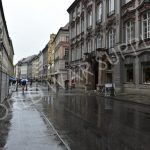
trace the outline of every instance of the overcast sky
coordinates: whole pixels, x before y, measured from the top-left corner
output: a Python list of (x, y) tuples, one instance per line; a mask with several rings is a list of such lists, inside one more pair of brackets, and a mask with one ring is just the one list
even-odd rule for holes
[(57, 33), (58, 29), (63, 26), (69, 22), (69, 16), (66, 10), (67, 10), (74, 0), (2, 0), (4, 9), (5, 17), (10, 37), (12, 38), (15, 54), (14, 61), (14, 65), (19, 60), (23, 58), (34, 54), (38, 54), (39, 51), (42, 50), (49, 40), (50, 34), (53, 33)]

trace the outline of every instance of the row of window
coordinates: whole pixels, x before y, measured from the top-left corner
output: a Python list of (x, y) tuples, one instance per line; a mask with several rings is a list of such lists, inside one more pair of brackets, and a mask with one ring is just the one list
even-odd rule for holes
[[(97, 21), (101, 21), (102, 19), (102, 11), (103, 7), (102, 6), (102, 2), (100, 3), (98, 3), (96, 7), (96, 17)], [(107, 6), (108, 10), (108, 14), (111, 15), (115, 12), (115, 0), (108, 0), (108, 5), (107, 3), (108, 8)], [(88, 11), (88, 26), (91, 26), (92, 24), (92, 10)], [(78, 5), (76, 9), (76, 12), (77, 15), (81, 12), (80, 5)], [(75, 11), (73, 11), (72, 14), (72, 18), (75, 19), (75, 15), (76, 17), (75, 12)], [(127, 3), (131, 1), (132, 0), (121, 0), (124, 2), (122, 3)]]
[[(141, 66), (141, 70), (142, 68), (141, 73), (141, 83), (146, 84), (150, 84), (150, 62), (146, 62), (148, 63), (142, 63)], [(133, 64), (127, 64), (129, 65), (125, 65), (126, 75), (126, 77), (125, 81), (131, 83), (135, 82), (134, 81), (134, 68)]]
[[(130, 20), (126, 22), (124, 26), (124, 34), (125, 40), (123, 41), (127, 43), (125, 44), (131, 43), (135, 38), (135, 24), (133, 20)], [(149, 11), (144, 14), (143, 13), (141, 24), (141, 38), (144, 39), (150, 38), (150, 11)], [(108, 33), (108, 39), (107, 37), (108, 43), (108, 48), (113, 48), (115, 45), (116, 37), (116, 33), (115, 28), (111, 28)], [(102, 46), (102, 38), (100, 37), (98, 37), (97, 46), (98, 44), (97, 48), (101, 48), (99, 47)], [(78, 30), (77, 31), (78, 34), (80, 32), (79, 27), (81, 26), (77, 26)], [(90, 52), (90, 46), (92, 49), (92, 45), (91, 47), (89, 42), (89, 46), (87, 46)]]

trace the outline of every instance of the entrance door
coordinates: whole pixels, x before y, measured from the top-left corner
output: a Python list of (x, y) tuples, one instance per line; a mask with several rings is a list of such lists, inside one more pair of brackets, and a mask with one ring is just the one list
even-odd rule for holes
[(107, 83), (112, 83), (112, 73), (107, 73)]

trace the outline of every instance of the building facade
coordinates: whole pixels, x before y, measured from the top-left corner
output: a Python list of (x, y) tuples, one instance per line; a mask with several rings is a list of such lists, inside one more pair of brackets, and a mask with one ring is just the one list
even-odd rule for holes
[(42, 82), (43, 78), (43, 54), (40, 50), (39, 55), (39, 78)]
[(17, 63), (16, 66), (17, 66), (16, 69), (17, 67), (16, 74), (16, 78), (21, 79), (32, 79), (32, 61), (36, 56), (37, 55), (34, 55), (30, 56), (26, 58), (24, 58)]
[(9, 36), (9, 35), (5, 18), (3, 8), (2, 1), (0, 1), (0, 100), (1, 102), (8, 96), (9, 92), (9, 78), (14, 76), (14, 72), (13, 61), (14, 52), (12, 42)]
[(48, 70), (48, 43), (43, 50), (42, 52), (43, 54), (43, 76), (44, 80), (45, 80), (49, 79), (47, 78)]
[(50, 36), (50, 40), (48, 44), (48, 80), (51, 81), (54, 75), (54, 50), (55, 44), (54, 39), (56, 35), (57, 34), (51, 34)]
[(54, 56), (54, 62), (55, 78), (58, 83), (63, 87), (64, 85), (64, 81), (67, 80), (67, 73), (66, 66), (68, 65), (69, 43), (69, 34), (68, 23), (65, 27), (61, 27), (58, 32), (56, 36), (55, 35), (54, 43), (55, 41)]
[(109, 83), (113, 83), (117, 92), (137, 92), (148, 93), (150, 86), (149, 82), (150, 76), (150, 50), (149, 46), (150, 42), (149, 40), (150, 36), (150, 1), (142, 0), (75, 0), (72, 5), (68, 8), (69, 18), (70, 57), (71, 78), (74, 77), (77, 84), (86, 88), (87, 89), (97, 89), (101, 88), (104, 84)]
[(35, 56), (32, 61), (32, 79), (34, 80), (38, 80), (39, 74), (39, 57), (37, 56)]

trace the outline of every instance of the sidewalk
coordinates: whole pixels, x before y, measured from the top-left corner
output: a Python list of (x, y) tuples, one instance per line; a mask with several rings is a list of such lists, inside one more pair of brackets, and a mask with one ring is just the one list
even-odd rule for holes
[[(117, 95), (112, 97), (113, 96), (109, 97), (106, 98), (110, 98), (114, 100), (126, 102), (135, 103), (139, 104), (146, 105), (150, 106), (150, 96), (148, 95), (137, 94), (125, 93), (121, 93)], [(95, 90), (85, 91), (85, 89), (79, 88), (75, 88), (66, 90), (62, 88), (59, 88), (58, 93), (63, 93), (63, 92), (67, 93), (71, 93), (75, 94), (73, 93), (79, 94), (77, 93), (81, 94), (96, 95), (94, 96), (104, 97), (104, 96), (100, 94)], [(51, 85), (51, 87), (50, 87), (54, 93), (55, 91), (56, 93), (56, 89), (55, 85)], [(46, 91), (47, 87), (44, 87), (43, 87), (44, 88), (45, 88)], [(41, 86), (42, 88), (42, 84)]]
[(20, 88), (18, 92), (14, 92), (12, 95), (13, 106), (12, 109), (12, 118), (10, 123), (10, 127), (8, 136), (4, 149), (11, 150), (48, 150), (50, 149), (55, 150), (64, 150), (65, 148), (64, 146), (59, 139), (52, 127), (49, 126), (43, 118), (40, 113), (34, 106), (32, 101), (32, 97), (33, 89), (32, 92), (30, 87), (28, 91), (27, 91), (23, 94)]
[(127, 102), (140, 104), (145, 105), (146, 105), (150, 106), (150, 96), (146, 95), (138, 94), (131, 94), (123, 93), (114, 97), (110, 97), (115, 100)]
[[(150, 96), (148, 95), (137, 94), (139, 93), (135, 94), (127, 93), (121, 93), (117, 95), (112, 97), (113, 96), (109, 97), (106, 98), (110, 98), (114, 100), (126, 102), (135, 103), (139, 104), (146, 105), (150, 106)], [(85, 91), (85, 90), (80, 88), (80, 89), (75, 88), (73, 89), (66, 90), (64, 89), (60, 89), (59, 92), (78, 93), (86, 94), (91, 95), (91, 94), (96, 96), (103, 97), (105, 96), (101, 95), (96, 91)]]

